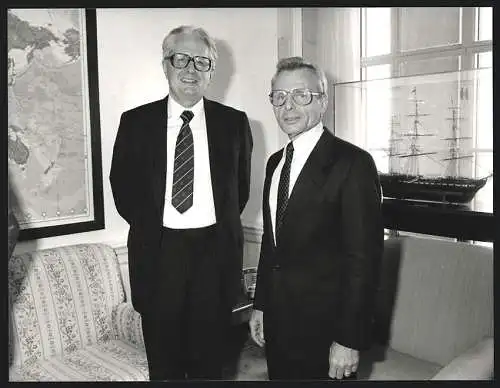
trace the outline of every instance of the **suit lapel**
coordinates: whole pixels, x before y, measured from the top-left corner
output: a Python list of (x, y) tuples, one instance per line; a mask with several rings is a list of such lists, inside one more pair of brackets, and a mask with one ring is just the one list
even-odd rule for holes
[(168, 123), (167, 106), (168, 96), (156, 103), (150, 116), (145, 118), (147, 125), (151, 128), (151, 132), (155, 135), (151, 137), (149, 146), (151, 147), (152, 151), (149, 156), (152, 158), (152, 164), (154, 167), (154, 171), (151, 175), (152, 181), (152, 189), (155, 203), (161, 218), (163, 217), (164, 204), (165, 200), (166, 176), (167, 146), (167, 127)]
[(224, 164), (225, 163), (224, 158), (225, 153), (223, 147), (227, 139), (224, 138), (222, 129), (228, 124), (223, 122), (221, 115), (217, 111), (217, 106), (209, 100), (204, 98), (205, 119), (206, 123), (208, 144), (209, 151), (210, 169), (216, 216), (219, 221), (222, 217), (222, 210), (224, 202), (223, 193), (223, 188), (220, 183), (225, 180), (222, 176)]
[(269, 238), (272, 243), (272, 247), (276, 247), (273, 225), (272, 224), (269, 204), (270, 188), (273, 175), (281, 159), (282, 154), (282, 150), (272, 155), (269, 161), (269, 165), (265, 183), (263, 196), (264, 200), (263, 207), (264, 226), (265, 230), (269, 231)]
[(339, 157), (339, 152), (336, 152), (335, 137), (324, 128), (323, 133), (304, 165), (296, 181), (290, 196), (284, 216), (282, 229), (280, 235), (280, 240), (282, 240), (282, 245), (286, 245), (284, 239), (288, 236), (294, 236), (292, 232), (297, 225), (294, 225), (295, 215), (304, 210), (303, 205), (307, 198), (322, 188), (325, 184), (332, 167)]

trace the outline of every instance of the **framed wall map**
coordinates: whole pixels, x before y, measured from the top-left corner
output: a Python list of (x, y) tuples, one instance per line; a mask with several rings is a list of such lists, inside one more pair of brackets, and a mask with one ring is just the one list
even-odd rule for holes
[(39, 9), (8, 9), (8, 33), (8, 151), (9, 189), (12, 196), (13, 211), (20, 225), (19, 240), (28, 240), (100, 229), (104, 229), (104, 222), (97, 59), (96, 15), (95, 10), (79, 9)]

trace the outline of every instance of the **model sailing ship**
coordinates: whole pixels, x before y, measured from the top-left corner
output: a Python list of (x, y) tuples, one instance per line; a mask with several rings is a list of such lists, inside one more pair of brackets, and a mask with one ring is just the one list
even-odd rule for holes
[[(464, 176), (460, 168), (461, 162), (473, 158), (472, 154), (463, 154), (460, 150), (460, 142), (472, 139), (468, 137), (461, 137), (459, 132), (460, 112), (460, 107), (452, 105), (449, 109), (451, 110), (451, 117), (446, 119), (451, 120), (451, 128), (452, 132), (449, 138), (441, 139), (449, 142), (448, 155), (441, 160), (445, 166), (442, 176), (425, 176), (419, 173), (419, 162), (421, 158), (426, 158), (436, 159), (430, 156), (439, 153), (435, 151), (424, 151), (420, 145), (420, 139), (425, 136), (435, 136), (425, 132), (420, 118), (429, 114), (420, 112), (420, 104), (424, 102), (418, 99), (416, 87), (413, 87), (411, 100), (414, 104), (414, 112), (407, 116), (412, 117), (412, 125), (408, 133), (399, 130), (400, 124), (395, 115), (392, 119), (391, 133), (388, 152), (389, 162), (389, 173), (379, 173), (384, 197), (425, 201), (466, 204), (473, 199), (478, 190), (485, 186), (489, 176), (478, 179)], [(406, 141), (408, 145), (406, 152), (402, 152), (400, 144), (404, 144)], [(403, 168), (399, 168), (401, 164)]]

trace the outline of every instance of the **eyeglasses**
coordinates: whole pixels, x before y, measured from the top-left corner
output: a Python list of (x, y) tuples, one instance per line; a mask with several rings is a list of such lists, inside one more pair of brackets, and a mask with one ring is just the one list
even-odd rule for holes
[(187, 54), (181, 53), (175, 53), (163, 59), (167, 60), (168, 59), (172, 65), (174, 67), (178, 69), (182, 69), (187, 67), (191, 61), (193, 61), (195, 69), (201, 72), (205, 72), (209, 71), (212, 67), (212, 59), (202, 56), (195, 56), (193, 57)]
[(291, 94), (293, 100), (297, 105), (304, 106), (308, 105), (312, 102), (313, 96), (320, 96), (325, 94), (322, 92), (313, 92), (307, 89), (294, 89), (290, 91), (284, 90), (273, 90), (269, 95), (270, 102), (273, 106), (278, 107), (284, 105), (289, 94)]

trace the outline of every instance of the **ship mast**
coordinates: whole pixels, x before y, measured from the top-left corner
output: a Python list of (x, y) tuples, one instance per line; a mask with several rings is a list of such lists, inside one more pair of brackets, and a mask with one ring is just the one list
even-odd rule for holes
[(389, 162), (389, 173), (392, 174), (399, 172), (400, 167), (399, 163), (399, 159), (396, 157), (401, 155), (400, 150), (397, 143), (403, 139), (399, 137), (400, 133), (400, 119), (398, 114), (393, 114), (391, 117), (391, 128), (390, 135), (388, 152)]
[(448, 150), (449, 156), (441, 160), (449, 162), (445, 172), (445, 176), (457, 178), (463, 175), (460, 169), (460, 160), (472, 158), (472, 155), (465, 155), (460, 153), (460, 140), (472, 139), (470, 136), (460, 136), (459, 129), (459, 120), (464, 119), (460, 115), (460, 106), (454, 104), (452, 97), (451, 100), (451, 105), (449, 109), (453, 115), (445, 120), (451, 120), (451, 137), (442, 140), (449, 140), (449, 146)]
[(420, 117), (426, 116), (430, 115), (419, 111), (419, 105), (425, 102), (417, 98), (417, 92), (416, 87), (413, 87), (411, 93), (413, 96), (411, 100), (414, 102), (414, 113), (406, 115), (409, 117), (413, 117), (413, 124), (410, 132), (402, 135), (409, 137), (409, 154), (404, 155), (400, 155), (400, 158), (409, 158), (406, 167), (406, 174), (414, 176), (420, 175), (418, 157), (425, 155), (436, 154), (436, 152), (422, 152), (419, 143), (419, 137), (426, 136), (434, 136), (431, 134), (427, 134), (419, 131), (419, 127), (422, 126), (422, 122), (420, 121)]

